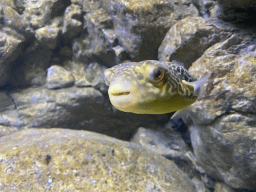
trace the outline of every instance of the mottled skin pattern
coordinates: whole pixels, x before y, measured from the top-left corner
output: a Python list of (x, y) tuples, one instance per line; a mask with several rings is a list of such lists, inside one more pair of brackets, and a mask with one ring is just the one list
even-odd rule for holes
[[(185, 83), (188, 82), (197, 81), (186, 69), (177, 63), (165, 62), (161, 62), (153, 60), (148, 60), (148, 61), (124, 63), (113, 67), (106, 70), (103, 75), (106, 84), (109, 85), (109, 95), (111, 103), (118, 109), (122, 111), (143, 114), (159, 114), (171, 112), (181, 109), (193, 103), (198, 98), (193, 95), (195, 89)], [(159, 74), (159, 78), (153, 78)]]

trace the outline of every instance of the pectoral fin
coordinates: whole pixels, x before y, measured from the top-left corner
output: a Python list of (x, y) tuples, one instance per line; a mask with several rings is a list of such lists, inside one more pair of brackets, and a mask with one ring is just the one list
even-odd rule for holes
[(192, 82), (188, 82), (184, 80), (182, 80), (182, 83), (186, 86), (193, 92), (194, 92), (193, 95), (195, 96), (199, 96), (200, 90), (204, 83), (209, 79), (210, 75), (211, 74), (209, 74), (196, 81)]

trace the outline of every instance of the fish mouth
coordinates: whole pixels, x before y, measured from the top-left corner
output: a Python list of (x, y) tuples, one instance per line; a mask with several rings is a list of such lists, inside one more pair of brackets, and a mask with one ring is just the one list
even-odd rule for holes
[(109, 95), (110, 100), (113, 106), (118, 109), (122, 111), (126, 111), (125, 109), (128, 107), (129, 108), (134, 99), (133, 96), (132, 92), (126, 90), (124, 91), (120, 91), (110, 92)]
[(112, 93), (110, 93), (112, 97), (113, 96), (118, 96), (129, 95), (131, 93), (128, 91), (124, 92)]

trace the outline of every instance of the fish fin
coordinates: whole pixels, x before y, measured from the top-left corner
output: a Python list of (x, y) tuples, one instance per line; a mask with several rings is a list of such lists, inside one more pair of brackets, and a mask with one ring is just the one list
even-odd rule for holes
[(199, 96), (200, 90), (200, 89), (203, 85), (209, 78), (211, 74), (209, 74), (196, 81), (190, 82), (188, 82), (184, 80), (182, 80), (182, 83), (186, 86), (191, 90), (192, 89), (194, 90), (194, 94), (192, 95), (197, 96)]
[(172, 60), (171, 62), (177, 65), (181, 66), (185, 68), (184, 63), (180, 62), (181, 61)]

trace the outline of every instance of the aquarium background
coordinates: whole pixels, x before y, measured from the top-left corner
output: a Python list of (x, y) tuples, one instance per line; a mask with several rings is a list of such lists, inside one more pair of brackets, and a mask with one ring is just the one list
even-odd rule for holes
[[(0, 191), (168, 191), (245, 192), (256, 190), (256, 58), (255, 24), (256, 2), (252, 0), (119, 0), (0, 0), (0, 171)], [(173, 114), (153, 115), (125, 113), (113, 108), (108, 97), (108, 88), (101, 77), (105, 69), (125, 62), (139, 62), (145, 60), (157, 60), (163, 62), (178, 62), (197, 78), (209, 75), (197, 101), (186, 109), (177, 120), (169, 120)]]

